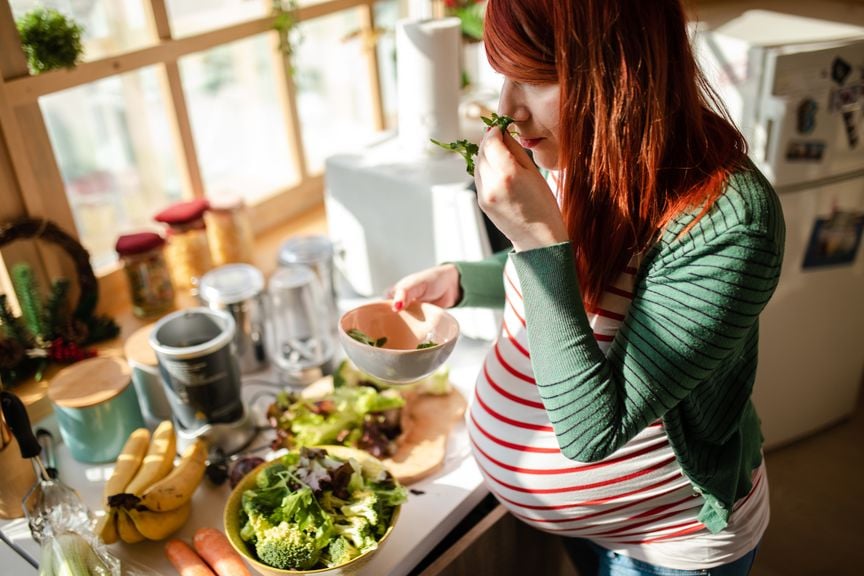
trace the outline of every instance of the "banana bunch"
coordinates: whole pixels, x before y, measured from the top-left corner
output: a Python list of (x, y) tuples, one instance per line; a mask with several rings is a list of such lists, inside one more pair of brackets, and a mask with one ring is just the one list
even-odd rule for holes
[(127, 543), (165, 539), (181, 527), (190, 516), (191, 498), (204, 476), (208, 448), (203, 440), (197, 439), (186, 448), (175, 467), (176, 439), (173, 423), (163, 420), (152, 434), (145, 428), (136, 429), (129, 437), (104, 488), (104, 504), (106, 513), (96, 531), (107, 545), (121, 540)]

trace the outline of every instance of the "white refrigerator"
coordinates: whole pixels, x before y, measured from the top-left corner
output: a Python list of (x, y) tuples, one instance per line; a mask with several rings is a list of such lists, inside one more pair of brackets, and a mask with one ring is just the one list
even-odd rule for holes
[(762, 419), (767, 448), (778, 447), (821, 430), (845, 418), (854, 410), (864, 370), (864, 256), (861, 249), (864, 213), (864, 27), (752, 9), (713, 28), (704, 24), (694, 28), (694, 45), (703, 70), (748, 141), (750, 155), (774, 186), (782, 203), (787, 230), (784, 264), (778, 288), (760, 320), (760, 347), (754, 401)]

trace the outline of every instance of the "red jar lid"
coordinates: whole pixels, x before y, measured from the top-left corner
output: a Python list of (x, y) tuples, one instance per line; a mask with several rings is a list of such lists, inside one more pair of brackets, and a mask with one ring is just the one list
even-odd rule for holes
[(116, 252), (120, 255), (130, 255), (143, 253), (162, 246), (166, 242), (159, 234), (151, 232), (144, 232), (140, 233), (129, 234), (118, 237), (115, 247)]
[(200, 198), (189, 201), (176, 203), (163, 210), (154, 216), (154, 220), (170, 225), (180, 225), (189, 223), (202, 218), (208, 207), (208, 201), (203, 198)]

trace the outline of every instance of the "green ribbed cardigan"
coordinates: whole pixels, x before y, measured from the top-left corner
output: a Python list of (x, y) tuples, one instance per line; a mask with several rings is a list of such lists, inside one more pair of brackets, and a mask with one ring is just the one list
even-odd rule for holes
[(457, 262), (463, 296), (458, 306), (503, 306), (504, 296), (502, 273), (507, 256), (513, 260), (522, 290), (532, 366), (538, 389), (564, 456), (582, 462), (593, 462), (611, 455), (652, 422), (662, 417), (671, 445), (684, 472), (705, 501), (698, 517), (712, 533), (724, 529), (733, 503), (751, 490), (751, 471), (761, 463), (761, 426), (750, 399), (756, 371), (758, 340), (758, 317), (777, 285), (782, 261), (785, 231), (780, 202), (770, 185), (754, 167), (734, 174), (714, 206), (687, 233), (681, 233), (699, 211), (678, 216), (644, 255), (636, 276), (633, 301), (606, 357), (597, 345), (583, 307), (570, 242), (522, 252), (501, 253), (481, 262)]

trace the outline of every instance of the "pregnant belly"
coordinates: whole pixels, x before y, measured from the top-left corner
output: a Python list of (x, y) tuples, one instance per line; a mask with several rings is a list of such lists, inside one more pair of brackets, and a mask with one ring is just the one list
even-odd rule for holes
[(489, 488), (502, 504), (518, 517), (540, 529), (573, 536), (587, 536), (610, 542), (630, 538), (643, 539), (687, 525), (697, 527), (696, 516), (702, 504), (702, 498), (694, 493), (676, 461), (661, 422), (649, 426), (619, 450), (602, 461), (591, 463), (576, 462), (565, 457), (560, 453), (553, 429), (538, 397), (510, 394), (481, 373), (467, 415), (467, 424), (473, 453)]

